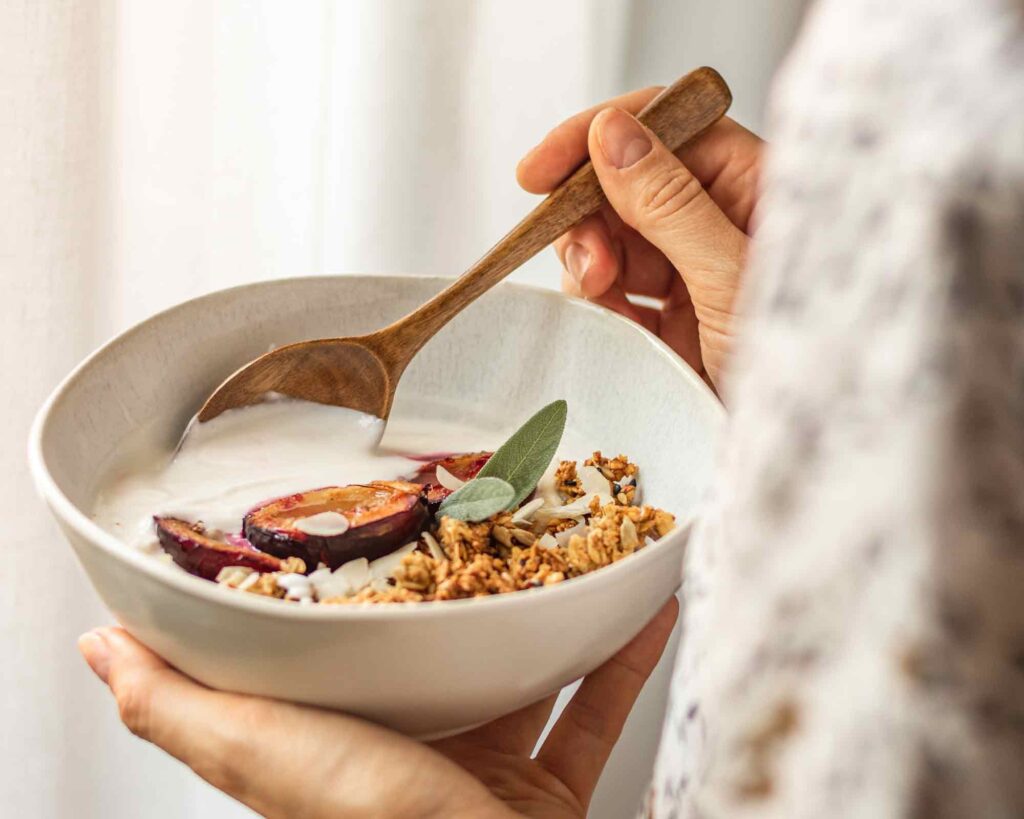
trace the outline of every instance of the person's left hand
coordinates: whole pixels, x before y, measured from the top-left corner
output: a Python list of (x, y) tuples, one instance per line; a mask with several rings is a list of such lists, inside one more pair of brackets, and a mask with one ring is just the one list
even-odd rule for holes
[(123, 721), (133, 733), (163, 748), (216, 787), (268, 817), (507, 817), (516, 815), (552, 819), (584, 817), (594, 787), (635, 700), (662, 653), (679, 611), (673, 597), (638, 637), (585, 680), (553, 728), (535, 759), (530, 755), (551, 712), (554, 696), (468, 733), (426, 745), (354, 717), (331, 711), (249, 696), (218, 692), (200, 685), (174, 669), (119, 628), (100, 629), (84, 635), (78, 643), (91, 668), (113, 691)]

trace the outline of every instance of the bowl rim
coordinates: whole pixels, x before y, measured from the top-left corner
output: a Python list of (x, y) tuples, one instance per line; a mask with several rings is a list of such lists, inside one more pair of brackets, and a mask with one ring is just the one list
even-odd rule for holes
[[(256, 615), (313, 621), (382, 620), (431, 617), (490, 608), (525, 606), (539, 594), (551, 598), (583, 594), (599, 584), (610, 584), (622, 572), (651, 561), (688, 534), (694, 519), (692, 515), (679, 523), (673, 532), (625, 560), (562, 583), (512, 593), (454, 600), (355, 605), (294, 605), (256, 595), (227, 593), (217, 585), (183, 572), (172, 571), (149, 555), (133, 549), (102, 528), (64, 494), (50, 473), (43, 451), (43, 439), (47, 425), (71, 386), (83, 378), (93, 362), (168, 314), (233, 293), (313, 282), (319, 283), (352, 279), (423, 282), (446, 285), (455, 277), (404, 274), (359, 274), (344, 273), (266, 279), (207, 292), (158, 311), (110, 338), (85, 358), (59, 382), (36, 413), (28, 439), (28, 463), (35, 488), (57, 518), (93, 547), (183, 594)], [(723, 405), (704, 381), (666, 343), (635, 322), (601, 306), (543, 286), (505, 281), (495, 289), (523, 291), (552, 300), (566, 300), (601, 317), (597, 320), (619, 322), (642, 336), (654, 353), (665, 358), (684, 380), (688, 381), (722, 423), (726, 416)]]

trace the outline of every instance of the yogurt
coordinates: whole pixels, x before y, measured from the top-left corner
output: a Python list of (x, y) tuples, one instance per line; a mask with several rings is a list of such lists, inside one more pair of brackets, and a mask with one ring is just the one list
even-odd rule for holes
[[(152, 522), (153, 515), (176, 517), (228, 533), (239, 533), (244, 514), (264, 501), (318, 487), (404, 478), (414, 474), (423, 463), (409, 456), (441, 452), (472, 451), (497, 448), (511, 430), (482, 430), (460, 424), (396, 417), (390, 421), (382, 444), (383, 420), (348, 409), (294, 400), (281, 400), (225, 412), (211, 421), (193, 425), (177, 454), (140, 444), (126, 447), (97, 494), (93, 519), (132, 547), (160, 553)], [(331, 520), (313, 523), (330, 527)], [(589, 450), (574, 451), (576, 458)], [(561, 449), (569, 450), (566, 438)]]

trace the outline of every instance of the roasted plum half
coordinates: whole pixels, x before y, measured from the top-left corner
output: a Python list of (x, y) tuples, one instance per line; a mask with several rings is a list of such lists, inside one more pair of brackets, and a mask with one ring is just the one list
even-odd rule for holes
[(275, 556), (259, 551), (240, 539), (231, 543), (212, 537), (200, 526), (176, 518), (164, 517), (154, 517), (159, 543), (177, 564), (193, 574), (208, 580), (215, 580), (221, 569), (230, 566), (240, 566), (250, 568), (260, 573), (280, 571), (281, 561)]
[(379, 481), (366, 484), (325, 487), (276, 499), (251, 510), (244, 518), (244, 534), (248, 541), (261, 550), (283, 558), (293, 556), (301, 558), (312, 571), (321, 561), (333, 569), (351, 560), (363, 557), (374, 560), (418, 538), (428, 519), (428, 510), (419, 484), (400, 481)]
[(468, 481), (477, 475), (493, 454), (492, 452), (476, 452), (474, 453), (455, 454), (434, 460), (422, 466), (412, 480), (423, 485), (424, 496), (432, 513), (436, 512), (441, 503), (453, 490), (445, 487), (438, 481), (437, 468), (441, 466), (454, 477), (462, 481)]

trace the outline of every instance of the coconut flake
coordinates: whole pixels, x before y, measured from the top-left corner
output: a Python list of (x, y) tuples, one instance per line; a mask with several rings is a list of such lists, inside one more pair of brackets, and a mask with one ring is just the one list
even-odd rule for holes
[(594, 493), (577, 499), (568, 504), (544, 511), (549, 519), (560, 519), (579, 518), (590, 514), (590, 504), (594, 497), (598, 498), (600, 507), (613, 502), (611, 496), (605, 493)]
[(623, 546), (629, 548), (636, 547), (639, 543), (638, 533), (634, 523), (629, 517), (623, 517), (620, 527), (620, 540)]
[(438, 483), (444, 488), (452, 492), (456, 491), (463, 486), (466, 482), (456, 477), (446, 469), (442, 465), (438, 464), (435, 471)]
[(235, 582), (240, 582), (255, 571), (251, 568), (242, 566), (225, 566), (217, 574), (215, 581), (220, 584), (229, 584)]
[(308, 577), (315, 589), (318, 598), (322, 600), (356, 594), (369, 583), (369, 562), (364, 558), (357, 558), (344, 564), (334, 571), (324, 576), (319, 569)]
[(585, 537), (588, 531), (588, 527), (580, 521), (574, 527), (557, 533), (554, 536), (558, 545), (563, 548), (567, 547), (571, 538), (575, 535)]
[(342, 565), (333, 573), (332, 578), (344, 579), (349, 585), (352, 590), (352, 593), (356, 593), (367, 585), (370, 579), (369, 562), (366, 558), (357, 558)]
[(325, 564), (321, 563), (319, 568), (307, 576), (310, 582), (314, 585), (320, 582), (325, 581), (331, 576), (332, 572)]
[(540, 547), (546, 549), (555, 549), (559, 547), (559, 544), (556, 538), (550, 533), (546, 533), (540, 537), (537, 542)]
[(417, 548), (418, 542), (411, 542), (401, 547), (392, 553), (385, 555), (369, 564), (369, 571), (371, 580), (386, 580), (392, 577), (401, 564), (405, 556), (409, 554)]
[(602, 495), (610, 497), (612, 487), (611, 483), (601, 472), (598, 468), (589, 465), (585, 465), (578, 468), (577, 473), (580, 488), (583, 490), (585, 496)]
[(294, 528), (309, 535), (329, 537), (344, 534), (350, 527), (348, 519), (338, 512), (329, 510), (299, 519), (294, 523)]
[(261, 575), (254, 571), (245, 578), (236, 588), (240, 591), (246, 591), (257, 583)]
[(307, 588), (311, 585), (308, 577), (302, 574), (294, 573), (286, 573), (279, 575), (276, 579), (276, 585), (287, 592), (294, 590)]
[(545, 510), (545, 516), (549, 519), (565, 519), (576, 518), (586, 514), (589, 510), (588, 506), (583, 502), (586, 498), (581, 498), (571, 503)]
[(542, 497), (537, 497), (521, 507), (513, 514), (512, 523), (518, 525), (530, 523), (535, 513), (545, 506), (545, 499)]
[(552, 507), (557, 507), (563, 504), (563, 500), (556, 488), (556, 474), (558, 466), (560, 462), (557, 456), (551, 463), (539, 480), (536, 489), (536, 493), (539, 498), (543, 499), (545, 506)]
[(308, 577), (304, 575), (295, 573), (280, 574), (276, 579), (276, 585), (285, 590), (285, 597), (290, 600), (299, 601), (312, 597), (313, 588)]
[(431, 533), (424, 531), (421, 535), (429, 550), (431, 557), (438, 561), (446, 560), (446, 557), (438, 542)]

